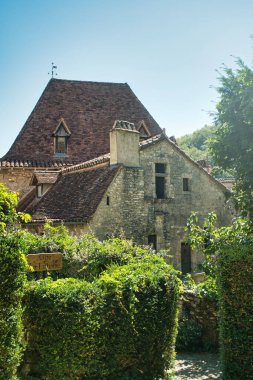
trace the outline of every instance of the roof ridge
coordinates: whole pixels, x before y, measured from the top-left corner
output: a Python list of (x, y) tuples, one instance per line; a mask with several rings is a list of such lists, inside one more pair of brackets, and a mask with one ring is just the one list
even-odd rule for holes
[(66, 79), (56, 78), (52, 78), (48, 81), (62, 81), (66, 82), (83, 83), (95, 84), (99, 84), (120, 85), (125, 85), (129, 87), (128, 83), (126, 82), (115, 82), (97, 81), (92, 81), (78, 80)]
[(70, 162), (66, 162), (59, 160), (55, 161), (51, 160), (38, 160), (30, 159), (20, 160), (8, 158), (2, 158), (4, 159), (0, 159), (0, 167), (6, 168), (13, 167), (28, 167), (51, 168), (55, 168), (55, 167), (59, 168), (67, 166), (73, 166), (74, 164)]
[(87, 161), (65, 168), (62, 169), (61, 172), (63, 174), (79, 170), (96, 166), (96, 165), (107, 162), (110, 160), (110, 153), (103, 155)]

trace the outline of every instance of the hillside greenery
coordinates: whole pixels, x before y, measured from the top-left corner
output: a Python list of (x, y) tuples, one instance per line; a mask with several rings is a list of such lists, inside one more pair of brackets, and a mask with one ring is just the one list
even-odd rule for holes
[(211, 157), (210, 153), (208, 149), (208, 140), (212, 137), (215, 130), (215, 127), (211, 125), (206, 125), (202, 128), (197, 130), (190, 134), (185, 135), (177, 139), (178, 146), (184, 151), (193, 159), (196, 161), (199, 160), (207, 160), (211, 163), (214, 163)]

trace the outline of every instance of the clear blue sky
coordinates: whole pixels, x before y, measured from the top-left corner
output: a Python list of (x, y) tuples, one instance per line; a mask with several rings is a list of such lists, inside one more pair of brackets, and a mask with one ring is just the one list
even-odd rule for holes
[(0, 158), (8, 150), (33, 108), (49, 79), (48, 73), (52, 61), (58, 65), (58, 78), (67, 79), (119, 82), (127, 82), (160, 125), (167, 130), (168, 135), (180, 136), (200, 128), (211, 120), (207, 112), (214, 110), (214, 103), (217, 99), (215, 90), (209, 85), (217, 85), (217, 70), (223, 62), (233, 67), (233, 55), (242, 57), (246, 63), (251, 64), (253, 40), (249, 38), (253, 33), (253, 0), (80, 0), (0, 0), (0, 121)]

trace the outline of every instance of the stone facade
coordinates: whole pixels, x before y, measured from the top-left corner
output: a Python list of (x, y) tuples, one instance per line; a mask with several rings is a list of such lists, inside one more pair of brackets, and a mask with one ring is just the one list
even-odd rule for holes
[(31, 190), (30, 186), (30, 182), (33, 175), (34, 170), (32, 167), (31, 169), (27, 168), (2, 168), (0, 171), (0, 183), (3, 183), (11, 190), (19, 193), (21, 198), (22, 198), (24, 194), (25, 194)]
[[(157, 250), (169, 250), (168, 254), (172, 256), (172, 262), (181, 269), (181, 246), (186, 238), (184, 229), (188, 218), (193, 211), (198, 212), (200, 221), (206, 217), (207, 213), (212, 211), (216, 212), (220, 225), (226, 225), (230, 222), (231, 216), (226, 206), (228, 192), (224, 187), (193, 161), (179, 150), (177, 146), (165, 138), (140, 150), (140, 167), (122, 166), (105, 193), (96, 211), (89, 221), (82, 227), (68, 225), (74, 233), (93, 232), (99, 239), (104, 239), (109, 235), (123, 235), (137, 243), (147, 245), (151, 236), (155, 237)], [(157, 162), (165, 165), (164, 182), (165, 189), (164, 198), (158, 200), (156, 192), (156, 174), (155, 170)], [(199, 254), (192, 254), (191, 259), (191, 270), (195, 270), (197, 264), (201, 262), (202, 258)], [(183, 178), (187, 178), (188, 190), (183, 190)]]

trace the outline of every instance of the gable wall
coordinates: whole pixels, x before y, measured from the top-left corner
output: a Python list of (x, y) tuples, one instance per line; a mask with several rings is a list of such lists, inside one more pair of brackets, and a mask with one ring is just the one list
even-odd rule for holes
[[(165, 140), (141, 150), (141, 164), (144, 169), (145, 202), (148, 203), (150, 219), (153, 217), (153, 221), (158, 239), (158, 249), (170, 248), (169, 254), (173, 256), (174, 263), (180, 268), (181, 262), (181, 243), (185, 241), (185, 234), (184, 230), (188, 218), (193, 211), (198, 212), (200, 221), (203, 221), (208, 212), (214, 211), (217, 215), (220, 226), (230, 224), (231, 218), (230, 213), (226, 204), (227, 200), (226, 196), (221, 187), (217, 184), (201, 169), (189, 160), (182, 154), (171, 144)], [(155, 199), (155, 163), (166, 163), (165, 188), (165, 199)], [(190, 191), (183, 191), (183, 178), (189, 178)], [(202, 258), (197, 255), (192, 255), (193, 268)]]

